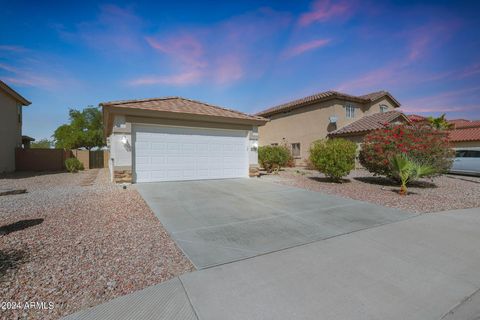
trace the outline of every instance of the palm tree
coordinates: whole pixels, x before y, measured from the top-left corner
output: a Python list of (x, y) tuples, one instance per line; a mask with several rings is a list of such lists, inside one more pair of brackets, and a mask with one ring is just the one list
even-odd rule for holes
[(407, 155), (402, 153), (394, 156), (390, 162), (393, 174), (399, 178), (401, 183), (400, 192), (399, 190), (400, 195), (407, 195), (407, 184), (410, 182), (425, 176), (431, 175), (437, 171), (433, 167), (416, 162), (409, 159)]
[(436, 118), (432, 117), (428, 117), (427, 119), (430, 125), (434, 128), (440, 130), (446, 130), (451, 129), (453, 128), (453, 124), (447, 121), (445, 113), (438, 117)]

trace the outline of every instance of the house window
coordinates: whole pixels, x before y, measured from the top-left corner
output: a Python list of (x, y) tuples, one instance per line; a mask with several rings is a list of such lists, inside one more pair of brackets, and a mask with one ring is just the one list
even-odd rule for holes
[(295, 158), (300, 158), (300, 143), (293, 143), (291, 144), (292, 152), (292, 156)]
[(355, 116), (355, 107), (353, 105), (349, 104), (345, 106), (346, 112), (346, 117), (349, 118), (354, 118)]
[(271, 143), (271, 146), (278, 146), (278, 143)]
[(383, 113), (387, 112), (388, 110), (388, 106), (384, 105), (381, 105), (380, 108), (380, 112)]

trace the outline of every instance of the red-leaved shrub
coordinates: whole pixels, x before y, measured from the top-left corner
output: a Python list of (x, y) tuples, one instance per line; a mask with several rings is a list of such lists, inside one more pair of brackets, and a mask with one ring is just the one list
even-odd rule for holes
[(369, 171), (377, 175), (383, 175), (389, 177), (393, 177), (390, 162), (396, 154), (404, 154), (418, 163), (430, 166), (434, 168), (434, 173), (430, 176), (441, 174), (447, 171), (453, 162), (454, 152), (450, 147), (447, 133), (443, 131), (431, 128), (430, 126), (421, 124), (403, 124), (376, 130), (365, 136), (359, 156), (360, 163)]

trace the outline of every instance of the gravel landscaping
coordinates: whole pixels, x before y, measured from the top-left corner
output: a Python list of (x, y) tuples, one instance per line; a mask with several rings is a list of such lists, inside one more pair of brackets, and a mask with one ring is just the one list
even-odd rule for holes
[(375, 177), (366, 170), (358, 169), (353, 172), (341, 183), (331, 183), (324, 175), (312, 170), (308, 170), (301, 168), (288, 168), (275, 175), (267, 175), (260, 178), (271, 180), (277, 183), (341, 196), (347, 198), (370, 202), (389, 207), (402, 209), (411, 212), (422, 213), (435, 212), (456, 209), (480, 207), (480, 178), (476, 177), (452, 175), (446, 175), (429, 180), (424, 179), (414, 183), (409, 188), (409, 195), (403, 197), (398, 194), (399, 186), (384, 177)]
[[(193, 270), (193, 266), (178, 248), (137, 192), (131, 188), (123, 189), (109, 183), (107, 170), (94, 170), (77, 173), (55, 173), (38, 175), (20, 174), (8, 175), (0, 180), (0, 188), (27, 188), (27, 194), (0, 196), (0, 279), (2, 302), (20, 303), (23, 309), (25, 303), (38, 303), (25, 310), (0, 310), (0, 319), (54, 319), (161, 282)], [(43, 302), (45, 310), (38, 310)]]

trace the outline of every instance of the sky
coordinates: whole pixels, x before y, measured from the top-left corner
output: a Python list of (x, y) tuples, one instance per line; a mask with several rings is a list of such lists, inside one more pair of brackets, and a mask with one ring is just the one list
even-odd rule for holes
[(80, 109), (106, 101), (171, 96), (181, 96), (250, 113), (255, 113), (272, 106), (326, 90), (334, 90), (358, 95), (380, 90), (388, 90), (401, 102), (403, 112), (435, 116), (446, 112), (448, 118), (480, 119), (480, 1), (391, 1), (355, 0), (261, 1), (158, 1), (152, 2), (46, 1), (0, 1), (0, 78), (33, 103), (24, 109), (23, 133), (38, 139), (50, 138), (56, 128), (68, 120), (68, 109)]

